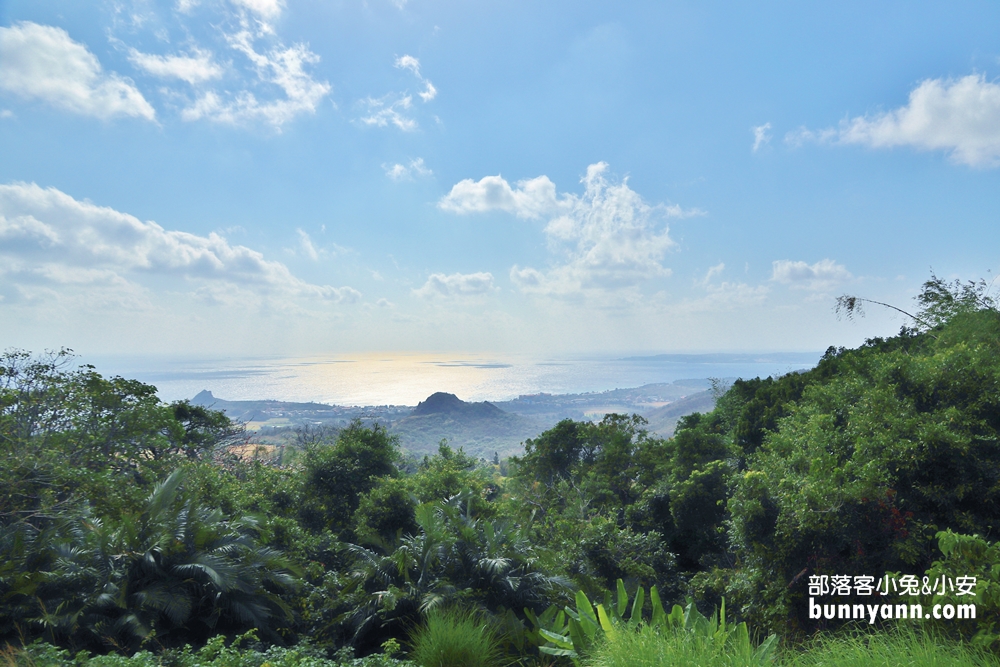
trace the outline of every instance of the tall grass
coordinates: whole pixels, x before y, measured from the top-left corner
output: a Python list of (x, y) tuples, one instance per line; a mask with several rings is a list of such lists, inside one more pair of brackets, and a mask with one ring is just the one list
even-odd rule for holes
[(503, 655), (496, 632), (471, 612), (458, 610), (432, 611), (427, 617), (425, 623), (413, 633), (410, 658), (422, 667), (500, 667)]
[(689, 666), (750, 667), (760, 664), (749, 651), (742, 650), (731, 642), (717, 642), (710, 636), (686, 632), (666, 630), (646, 625), (635, 631), (622, 632), (608, 638), (596, 648), (592, 656), (582, 663), (587, 667), (658, 667)]
[[(901, 629), (896, 631), (867, 635), (839, 635), (821, 638), (798, 649), (785, 649), (774, 663), (778, 667), (1000, 667), (1000, 658), (978, 648), (945, 640), (939, 640), (912, 629)], [(598, 646), (592, 656), (583, 663), (585, 667), (665, 667), (697, 665), (703, 667), (748, 667), (756, 663), (745, 652), (735, 651), (731, 644), (720, 645), (695, 636), (661, 631), (647, 626), (635, 632), (621, 633)]]
[(802, 650), (785, 652), (783, 663), (787, 667), (985, 667), (1000, 667), (1000, 660), (997, 656), (979, 648), (945, 639), (937, 639), (927, 633), (903, 626), (893, 631), (873, 634), (838, 635), (817, 639)]

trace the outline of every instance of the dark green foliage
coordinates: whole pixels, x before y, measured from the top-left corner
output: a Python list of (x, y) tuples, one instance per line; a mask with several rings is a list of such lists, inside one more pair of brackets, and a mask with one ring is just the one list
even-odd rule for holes
[(472, 515), (469, 494), (463, 494), (447, 500), (422, 504), (416, 508), (415, 515), (418, 530), (395, 540), (365, 546), (351, 545), (356, 562), (350, 576), (358, 607), (353, 617), (356, 644), (362, 647), (376, 645), (387, 636), (400, 634), (406, 625), (415, 623), (421, 615), (460, 601), (497, 613), (507, 609), (542, 606), (565, 589), (566, 582), (541, 571), (527, 530), (509, 521), (481, 519)]
[(934, 552), (933, 535), (943, 527), (967, 533), (994, 534), (1000, 527), (1000, 392), (1000, 315), (994, 310), (957, 311), (931, 335), (906, 333), (888, 341), (875, 340), (860, 349), (826, 356), (797, 402), (786, 405), (787, 416), (771, 431), (736, 482), (729, 508), (732, 513), (730, 537), (743, 567), (736, 593), (750, 617), (773, 628), (808, 628), (803, 600), (805, 581), (789, 586), (796, 574), (807, 568), (810, 573), (880, 574), (887, 571), (921, 572), (929, 565)]
[(351, 517), (359, 505), (361, 496), (374, 488), (378, 478), (397, 475), (395, 463), (399, 456), (396, 438), (390, 435), (383, 425), (376, 424), (369, 428), (357, 420), (339, 432), (334, 443), (321, 442), (311, 443), (306, 450), (301, 497), (301, 517), (308, 527), (318, 532), (326, 527), (338, 532), (349, 530)]
[(275, 619), (291, 620), (288, 610), (277, 594), (295, 584), (288, 565), (279, 553), (254, 542), (255, 522), (249, 518), (229, 521), (217, 510), (204, 509), (181, 491), (182, 473), (178, 471), (156, 487), (139, 512), (113, 523), (97, 520), (84, 508), (41, 529), (25, 521), (6, 526), (0, 534), (0, 595), (6, 602), (0, 613), (0, 640), (29, 639), (35, 635), (77, 648), (135, 650), (148, 641), (164, 646), (203, 642), (212, 635), (248, 628), (269, 629)]

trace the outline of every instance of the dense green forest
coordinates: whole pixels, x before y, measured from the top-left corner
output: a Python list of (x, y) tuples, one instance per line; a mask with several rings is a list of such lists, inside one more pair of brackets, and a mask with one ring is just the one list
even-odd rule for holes
[[(857, 349), (830, 348), (813, 370), (721, 386), (715, 410), (685, 417), (670, 440), (650, 436), (640, 417), (612, 414), (597, 423), (565, 421), (525, 444), (523, 455), (502, 461), (479, 461), (443, 443), (434, 456), (406, 457), (385, 428), (356, 423), (339, 430), (303, 430), (296, 450), (276, 461), (245, 456), (248, 433), (220, 413), (182, 401), (165, 405), (152, 386), (76, 366), (69, 351), (36, 355), (12, 349), (0, 358), (0, 642), (8, 664), (36, 665), (94, 662), (126, 665), (316, 665), (636, 664), (635, 655), (660, 656), (643, 664), (860, 664), (882, 650), (891, 664), (994, 664), (1000, 634), (1000, 314), (984, 283), (950, 284), (934, 277), (924, 285), (912, 323), (893, 338), (869, 340)], [(810, 583), (825, 575), (887, 575), (937, 579), (975, 575), (976, 619), (844, 621), (810, 615)], [(905, 603), (956, 602), (953, 591), (925, 591)], [(847, 595), (823, 598), (826, 603), (866, 602)], [(840, 304), (854, 314), (864, 302), (846, 298)], [(922, 662), (891, 662), (912, 654), (933, 656)]]

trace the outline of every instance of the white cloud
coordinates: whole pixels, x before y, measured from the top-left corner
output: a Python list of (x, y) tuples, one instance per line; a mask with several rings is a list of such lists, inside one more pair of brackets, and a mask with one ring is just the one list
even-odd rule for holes
[(986, 81), (982, 75), (970, 75), (957, 80), (932, 79), (924, 81), (910, 93), (908, 104), (896, 110), (870, 118), (866, 117), (855, 118), (840, 129), (840, 140), (845, 143), (858, 143), (874, 147), (911, 146), (919, 149), (948, 151), (955, 162), (982, 167), (1000, 165), (1000, 85)]
[(434, 99), (437, 94), (437, 90), (432, 82), (422, 76), (420, 72), (420, 64), (418, 58), (408, 55), (404, 55), (396, 59), (395, 64), (397, 68), (407, 69), (413, 72), (420, 82), (424, 84), (425, 88), (423, 92), (418, 93), (419, 97), (426, 103)]
[(584, 195), (558, 194), (552, 181), (545, 176), (518, 182), (514, 188), (500, 176), (485, 177), (479, 181), (465, 180), (457, 183), (438, 205), (444, 210), (462, 214), (495, 210), (505, 211), (525, 219), (548, 219), (544, 232), (559, 260), (546, 271), (514, 265), (509, 277), (522, 291), (555, 294), (570, 294), (591, 290), (611, 290), (634, 287), (651, 278), (670, 275), (670, 270), (660, 263), (664, 255), (674, 244), (669, 235), (664, 219), (702, 214), (697, 210), (684, 210), (676, 205), (650, 206), (624, 182), (612, 183), (605, 176), (607, 164), (599, 163), (589, 166), (584, 179)]
[(487, 272), (476, 272), (478, 273), (466, 274), (456, 273), (448, 275), (438, 273), (430, 275), (427, 281), (421, 288), (413, 290), (414, 294), (426, 298), (436, 297), (441, 298), (470, 297), (484, 295), (494, 290), (494, 279), (492, 274)]
[(253, 45), (254, 35), (245, 29), (228, 37), (231, 47), (245, 55), (254, 67), (261, 82), (277, 86), (284, 92), (285, 98), (262, 102), (249, 90), (242, 91), (233, 98), (225, 101), (214, 91), (207, 92), (194, 103), (183, 111), (182, 116), (185, 120), (196, 120), (206, 118), (219, 122), (235, 124), (247, 120), (263, 120), (278, 128), (301, 113), (315, 113), (320, 101), (332, 90), (329, 83), (316, 81), (305, 70), (305, 65), (318, 63), (320, 58), (304, 44), (298, 44), (288, 48), (279, 45), (265, 53), (257, 52)]
[(449, 193), (439, 201), (438, 206), (443, 210), (459, 214), (478, 213), (499, 210), (511, 213), (521, 218), (536, 219), (570, 210), (573, 204), (571, 196), (565, 194), (561, 200), (557, 197), (555, 185), (546, 175), (517, 182), (515, 190), (501, 175), (484, 177), (477, 182), (467, 178), (454, 185)]
[(296, 229), (299, 238), (300, 248), (305, 256), (314, 261), (318, 260), (320, 256), (320, 251), (317, 249), (308, 233), (301, 229)]
[(760, 126), (756, 126), (751, 129), (754, 135), (754, 141), (752, 149), (753, 152), (757, 152), (761, 147), (769, 143), (771, 139), (770, 132), (772, 125), (768, 122)]
[(824, 259), (811, 265), (803, 261), (779, 260), (773, 262), (771, 281), (814, 290), (827, 289), (852, 279), (851, 273), (843, 265), (837, 264), (833, 259)]
[(710, 267), (705, 276), (700, 282), (704, 285), (708, 285), (715, 276), (721, 275), (725, 268), (725, 264), (721, 262), (714, 266)]
[[(400, 93), (390, 93), (378, 98), (368, 97), (358, 102), (365, 107), (367, 113), (358, 120), (365, 125), (377, 127), (385, 127), (392, 125), (404, 131), (414, 131), (418, 126), (417, 121), (409, 115), (411, 109), (413, 105), (413, 96), (407, 92)], [(424, 103), (430, 102), (437, 96), (437, 90), (431, 82), (423, 77), (420, 72), (420, 64), (418, 58), (408, 55), (403, 55), (395, 59), (394, 64), (396, 68), (409, 70), (424, 86), (424, 90), (417, 93)]]
[(103, 72), (100, 62), (84, 45), (74, 41), (64, 29), (28, 22), (19, 22), (8, 28), (0, 27), (0, 88), (29, 99), (37, 99), (75, 113), (106, 119), (117, 116), (141, 117), (150, 120), (155, 120), (155, 111), (131, 81), (116, 74)]
[(787, 132), (784, 139), (785, 143), (795, 147), (800, 147), (807, 143), (817, 143), (824, 144), (834, 142), (837, 138), (837, 132), (834, 128), (829, 128), (814, 131), (803, 127)]
[(1000, 85), (988, 81), (981, 75), (970, 75), (957, 79), (929, 79), (922, 82), (910, 93), (907, 105), (885, 113), (844, 120), (837, 129), (830, 128), (814, 131), (802, 128), (788, 134), (785, 140), (794, 146), (807, 142), (857, 144), (878, 148), (908, 146), (922, 150), (945, 150), (954, 161), (976, 167), (991, 167), (1000, 165)]
[(361, 294), (352, 288), (310, 284), (294, 276), (284, 264), (264, 258), (262, 254), (247, 247), (229, 244), (226, 239), (214, 233), (205, 236), (166, 230), (154, 222), (143, 222), (131, 215), (76, 199), (54, 188), (45, 189), (35, 184), (15, 183), (0, 186), (0, 254), (8, 268), (7, 280), (47, 280), (55, 283), (86, 282), (96, 276), (104, 280), (113, 275), (119, 280), (145, 275), (180, 278), (202, 286), (209, 284), (240, 287), (276, 297), (297, 297), (338, 302), (359, 300)]
[(410, 69), (417, 77), (421, 76), (419, 71), (420, 65), (418, 59), (409, 55), (405, 55), (396, 58), (395, 65), (397, 68)]
[(417, 128), (417, 122), (401, 112), (407, 110), (412, 106), (412, 96), (406, 95), (391, 102), (387, 101), (388, 97), (377, 99), (369, 97), (362, 102), (368, 107), (369, 115), (361, 117), (360, 121), (368, 126), (385, 127), (391, 124), (404, 131), (411, 131)]
[(213, 61), (211, 52), (195, 48), (192, 55), (159, 55), (142, 53), (133, 48), (129, 52), (129, 60), (135, 65), (153, 76), (180, 79), (191, 84), (196, 84), (222, 77), (223, 69)]
[(432, 170), (425, 166), (423, 158), (416, 158), (409, 161), (408, 165), (397, 163), (390, 165), (382, 165), (387, 176), (394, 181), (411, 180), (416, 176), (428, 176), (433, 174)]
[(262, 19), (268, 20), (277, 18), (281, 14), (284, 4), (283, 0), (231, 0), (233, 4), (243, 9), (248, 10), (257, 16)]

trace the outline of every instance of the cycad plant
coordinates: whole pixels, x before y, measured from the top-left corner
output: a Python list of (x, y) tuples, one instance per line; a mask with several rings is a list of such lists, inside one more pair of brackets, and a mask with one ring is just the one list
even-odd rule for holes
[(56, 522), (43, 531), (26, 524), (5, 527), (0, 543), (4, 565), (0, 567), (0, 594), (13, 603), (16, 616), (0, 619), (0, 630), (24, 640), (39, 636), (66, 646), (132, 651), (149, 641), (165, 645), (197, 644), (217, 633), (253, 628), (268, 631), (276, 617), (291, 615), (277, 594), (295, 584), (295, 576), (278, 551), (258, 545), (254, 537), (255, 521), (249, 517), (228, 521), (220, 511), (201, 507), (182, 491), (183, 472), (178, 470), (155, 487), (138, 516), (122, 518), (116, 525), (105, 524), (82, 510), (77, 516)]
[(415, 623), (435, 609), (461, 602), (495, 612), (537, 606), (551, 594), (560, 592), (567, 585), (562, 579), (547, 576), (539, 570), (533, 549), (523, 529), (507, 522), (480, 520), (472, 515), (467, 495), (461, 494), (453, 498), (417, 506), (414, 516), (418, 529), (413, 535), (400, 536), (394, 543), (375, 541), (368, 547), (353, 545), (349, 547), (356, 560), (351, 576), (354, 593), (361, 593), (358, 610), (354, 614), (355, 642), (365, 643), (364, 635), (378, 628), (388, 629), (387, 634), (398, 634), (402, 626)]

